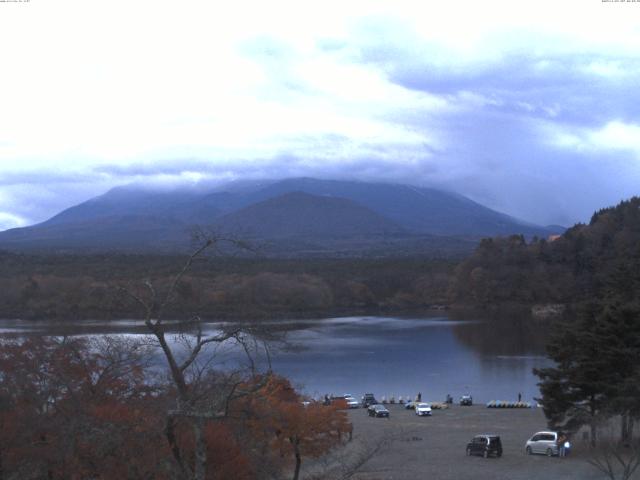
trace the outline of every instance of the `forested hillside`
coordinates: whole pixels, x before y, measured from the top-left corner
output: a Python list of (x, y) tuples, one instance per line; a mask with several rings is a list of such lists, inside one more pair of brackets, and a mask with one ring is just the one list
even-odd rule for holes
[[(311, 260), (211, 257), (197, 262), (178, 287), (179, 297), (169, 312), (174, 318), (189, 318), (194, 312), (211, 319), (255, 319), (277, 317), (317, 317), (346, 313), (371, 313), (423, 309), (446, 302), (448, 284), (455, 265), (453, 261), (416, 258), (365, 259), (319, 259)], [(185, 256), (120, 255), (31, 255), (0, 252), (0, 316), (4, 318), (32, 318), (57, 320), (131, 318), (138, 310), (131, 300), (118, 294), (118, 287), (138, 284), (148, 278), (160, 285), (168, 285), (172, 276), (184, 264)]]
[(450, 291), (451, 300), (456, 304), (490, 305), (514, 303), (519, 304), (552, 303), (575, 303), (605, 294), (607, 289), (613, 288), (633, 292), (640, 292), (640, 198), (635, 197), (614, 207), (602, 209), (594, 214), (589, 224), (577, 224), (555, 239), (534, 239), (528, 244), (522, 236), (487, 239), (482, 241), (472, 256), (458, 266)]

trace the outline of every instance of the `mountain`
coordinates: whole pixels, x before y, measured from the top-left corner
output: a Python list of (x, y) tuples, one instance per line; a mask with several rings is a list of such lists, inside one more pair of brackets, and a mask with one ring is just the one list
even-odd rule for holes
[(316, 195), (349, 199), (369, 208), (411, 231), (436, 235), (459, 235), (477, 238), (486, 236), (518, 234), (546, 236), (552, 233), (563, 232), (530, 224), (483, 206), (461, 195), (434, 189), (398, 184), (372, 183), (349, 181), (323, 180), (308, 178), (295, 178), (275, 182), (245, 195), (246, 200), (251, 202), (269, 198), (292, 191), (299, 191)]
[(177, 219), (182, 222), (186, 215), (192, 215), (192, 206), (200, 201), (203, 195), (187, 189), (165, 190), (157, 191), (132, 186), (115, 187), (102, 195), (95, 197), (75, 206), (68, 208), (37, 226), (47, 226), (92, 221), (102, 218), (111, 217), (129, 216), (167, 218)]
[(355, 255), (368, 252), (379, 256), (390, 253), (413, 254), (429, 251), (468, 253), (480, 238), (487, 236), (517, 234), (545, 236), (562, 230), (533, 225), (487, 208), (458, 194), (407, 185), (295, 178), (277, 181), (235, 183), (208, 190), (179, 189), (156, 191), (134, 186), (117, 187), (102, 195), (65, 210), (41, 224), (0, 232), (0, 248), (16, 250), (123, 250), (136, 251), (153, 250), (172, 251), (189, 249), (189, 232), (196, 225), (259, 241), (268, 239), (271, 251), (293, 256), (299, 251)]
[(403, 228), (379, 214), (350, 200), (339, 198), (319, 196), (301, 192), (291, 192), (256, 203), (220, 218), (215, 224), (223, 231), (270, 239), (296, 237), (331, 238), (368, 236), (375, 235), (398, 235), (407, 233)]
[(78, 250), (104, 251), (115, 250), (141, 251), (146, 249), (161, 250), (170, 250), (177, 245), (185, 244), (190, 229), (182, 223), (177, 223), (170, 218), (147, 215), (105, 215), (97, 218), (55, 223), (46, 223), (31, 227), (12, 229), (0, 233), (0, 247), (10, 250), (53, 250), (71, 252)]

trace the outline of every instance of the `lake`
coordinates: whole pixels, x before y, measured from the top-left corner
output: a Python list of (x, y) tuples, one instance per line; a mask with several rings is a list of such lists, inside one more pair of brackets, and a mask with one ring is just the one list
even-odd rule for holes
[[(464, 393), (471, 393), (478, 403), (494, 399), (516, 400), (519, 392), (524, 400), (531, 401), (540, 394), (531, 368), (549, 365), (543, 354), (544, 330), (532, 322), (519, 320), (483, 321), (475, 320), (451, 321), (443, 315), (420, 318), (373, 317), (352, 317), (271, 323), (286, 331), (288, 349), (273, 349), (272, 364), (274, 371), (288, 377), (298, 389), (312, 396), (351, 393), (359, 397), (366, 392), (372, 392), (378, 397), (414, 396), (421, 391), (423, 400), (442, 401), (449, 393), (456, 399)], [(127, 320), (112, 322), (85, 322), (73, 325), (11, 320), (0, 320), (0, 333), (34, 335), (98, 335), (109, 334), (144, 335), (146, 331), (142, 322)], [(222, 366), (238, 359), (237, 350), (229, 347), (218, 349), (218, 365)], [(204, 331), (215, 332), (221, 324), (208, 323), (203, 326)]]

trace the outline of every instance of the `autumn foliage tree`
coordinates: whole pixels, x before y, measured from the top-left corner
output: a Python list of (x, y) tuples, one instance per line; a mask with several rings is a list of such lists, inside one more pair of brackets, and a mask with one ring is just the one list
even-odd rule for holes
[(168, 450), (160, 434), (161, 419), (150, 406), (159, 399), (155, 391), (145, 383), (143, 357), (140, 346), (124, 339), (108, 337), (98, 340), (38, 337), (24, 339), (3, 339), (0, 348), (0, 479), (61, 479), (116, 478), (128, 479), (163, 478), (161, 466)]
[(253, 437), (259, 439), (268, 449), (266, 453), (280, 459), (292, 466), (294, 480), (299, 478), (303, 459), (320, 457), (340, 445), (349, 438), (352, 428), (345, 411), (334, 405), (326, 406), (316, 402), (304, 402), (285, 378), (273, 376), (263, 388), (239, 407), (247, 416), (248, 431), (252, 432)]
[(294, 468), (293, 479), (298, 480), (303, 457), (314, 458), (322, 456), (335, 446), (341, 443), (351, 428), (343, 411), (337, 411), (335, 407), (322, 405), (314, 402), (304, 407), (299, 401), (294, 403), (280, 403), (277, 407), (277, 412), (275, 416), (275, 421), (278, 426), (276, 438), (276, 444), (279, 451), (286, 455), (292, 456), (294, 460)]
[[(190, 418), (178, 416), (172, 428), (173, 443), (167, 440), (166, 412), (173, 407), (176, 397), (173, 385), (145, 370), (149, 353), (141, 344), (121, 338), (105, 337), (101, 339), (30, 337), (25, 339), (5, 338), (0, 341), (0, 480), (54, 479), (172, 479), (184, 476), (175, 458), (176, 453), (186, 465), (196, 463), (197, 446)], [(285, 378), (269, 375), (239, 382), (236, 388), (250, 394), (234, 398), (229, 404), (225, 416), (204, 422), (202, 433), (206, 453), (205, 476), (206, 480), (278, 478), (293, 471), (293, 478), (299, 477), (303, 460), (322, 456), (345, 441), (351, 429), (344, 411), (312, 403), (305, 407), (301, 398)], [(221, 388), (214, 375), (207, 380), (213, 390)], [(215, 400), (215, 391), (199, 392)], [(175, 445), (179, 448), (178, 452), (170, 452)]]

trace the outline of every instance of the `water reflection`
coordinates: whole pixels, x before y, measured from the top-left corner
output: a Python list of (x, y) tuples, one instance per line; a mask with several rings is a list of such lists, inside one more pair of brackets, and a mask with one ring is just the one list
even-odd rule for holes
[(548, 327), (542, 323), (526, 318), (501, 317), (499, 318), (479, 320), (475, 322), (469, 322), (463, 325), (457, 322), (453, 328), (454, 333), (460, 342), (488, 357), (493, 357), (544, 356), (546, 343), (548, 336)]
[[(520, 392), (527, 401), (539, 395), (532, 369), (546, 364), (543, 354), (544, 334), (532, 325), (521, 322), (454, 321), (440, 316), (427, 318), (354, 317), (302, 321), (262, 323), (269, 331), (287, 331), (287, 348), (275, 348), (271, 356), (274, 370), (288, 377), (300, 388), (312, 395), (351, 393), (359, 396), (370, 391), (379, 396), (414, 396), (420, 391), (424, 400), (443, 400), (448, 393), (456, 397), (470, 391), (476, 400), (484, 402), (493, 399), (514, 400)], [(139, 336), (147, 333), (145, 325), (140, 321), (123, 320), (118, 322), (96, 322), (71, 325), (9, 321), (0, 321), (0, 332), (37, 335), (98, 335), (115, 333)], [(242, 360), (237, 348), (228, 344), (216, 347), (215, 365), (222, 368)], [(172, 342), (180, 343), (193, 330), (193, 326), (176, 326)], [(213, 323), (202, 325), (206, 333), (213, 334), (225, 325)], [(157, 364), (162, 366), (162, 358), (158, 354)], [(266, 355), (258, 359), (265, 365)]]
[(349, 392), (359, 394), (369, 390), (379, 395), (414, 395), (420, 391), (427, 400), (443, 400), (448, 392), (455, 397), (469, 390), (477, 400), (486, 401), (493, 399), (516, 399), (519, 392), (528, 401), (539, 395), (532, 369), (547, 364), (543, 354), (543, 335), (532, 335), (528, 326), (504, 325), (497, 326), (483, 321), (451, 321), (444, 317), (403, 319), (356, 317), (326, 321), (306, 330), (291, 332), (290, 339), (306, 346), (306, 351), (296, 355), (280, 354), (273, 359), (276, 369), (305, 385), (308, 391), (313, 394)]

